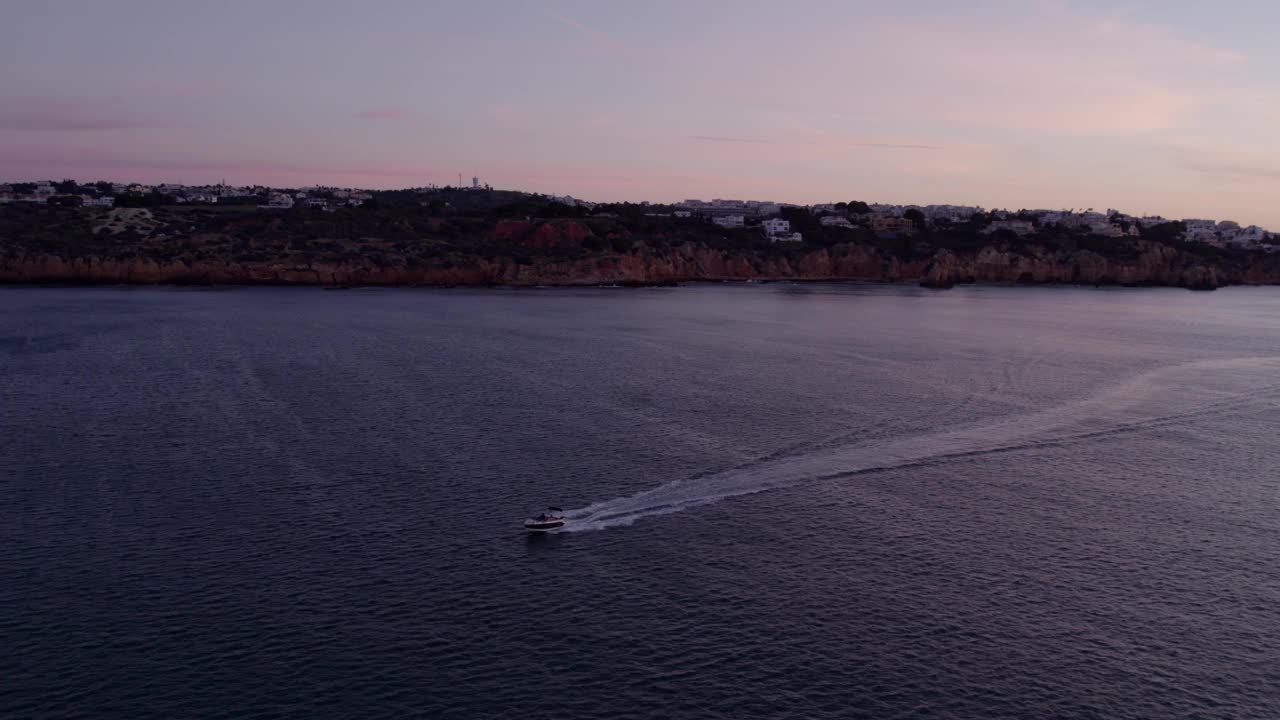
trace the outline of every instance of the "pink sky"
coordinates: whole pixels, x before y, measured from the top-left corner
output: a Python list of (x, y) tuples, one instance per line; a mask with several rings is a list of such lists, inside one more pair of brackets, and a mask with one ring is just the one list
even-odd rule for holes
[(458, 7), (394, 0), (365, 5), (331, 2), (161, 6), (136, 0), (114, 3), (30, 3), (7, 10), (0, 43), (0, 180), (60, 178), (299, 185), (319, 183), (385, 188), (451, 182), (476, 175), (496, 186), (606, 200), (741, 197), (798, 202), (851, 200), (1021, 207), (1109, 207), (1181, 217), (1228, 218), (1280, 228), (1280, 142), (1271, 131), (1280, 115), (1274, 43), (1249, 27), (1276, 27), (1280, 11), (1245, 1), (1223, 20), (1188, 3), (1139, 3), (987, 1), (962, 9), (929, 0), (901, 3), (802, 2), (787, 6), (727, 2), (655, 2), (643, 8), (572, 0), (539, 4), (481, 1)]

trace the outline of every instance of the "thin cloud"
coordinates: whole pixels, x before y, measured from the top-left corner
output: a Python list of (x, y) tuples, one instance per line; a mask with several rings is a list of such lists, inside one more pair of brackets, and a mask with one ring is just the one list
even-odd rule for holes
[(573, 18), (553, 13), (550, 17), (557, 22), (574, 30), (587, 39), (598, 50), (602, 49), (617, 55), (635, 55), (639, 50), (630, 47), (613, 34), (598, 29)]
[(857, 148), (888, 149), (928, 150), (942, 150), (942, 146), (937, 146), (921, 144), (902, 144), (880, 143), (855, 143), (850, 147)]
[(224, 94), (228, 89), (228, 85), (221, 81), (197, 79), (163, 80), (148, 79), (135, 81), (125, 86), (126, 94), (133, 97), (146, 98), (179, 99), (205, 99)]
[(1280, 181), (1280, 166), (1268, 164), (1265, 159), (1260, 163), (1257, 151), (1241, 145), (1218, 148), (1171, 143), (1160, 143), (1147, 146), (1153, 154), (1166, 158), (1175, 168), (1211, 177), (1217, 181)]
[(691, 139), (705, 142), (750, 144), (769, 145), (776, 144), (769, 140), (729, 137), (723, 136), (691, 135)]
[[(942, 150), (940, 146), (921, 144), (875, 143), (863, 142), (850, 144), (846, 147), (853, 149), (894, 149), (917, 150)], [(690, 139), (706, 142), (769, 145), (781, 144), (772, 140), (734, 137), (726, 136), (692, 135)], [(822, 143), (808, 142), (798, 144), (815, 145)]]
[(610, 37), (605, 33), (575, 19), (557, 14), (550, 16), (557, 21), (582, 33), (596, 39), (610, 39)]
[(300, 177), (322, 182), (331, 177), (402, 178), (421, 180), (432, 172), (425, 166), (390, 164), (376, 162), (355, 164), (338, 163), (326, 164), (297, 163), (267, 159), (214, 159), (197, 156), (140, 155), (88, 147), (12, 145), (0, 146), (0, 165), (37, 170), (37, 174), (53, 172), (58, 173), (76, 169), (91, 169), (93, 173), (113, 175), (134, 172), (147, 173), (149, 177), (159, 174), (209, 176), (228, 174), (249, 178)]
[(1280, 180), (1280, 169), (1244, 163), (1203, 161), (1184, 161), (1179, 163), (1180, 168), (1214, 176), (1224, 176), (1241, 179), (1252, 180)]
[(172, 126), (153, 117), (136, 114), (124, 108), (120, 102), (108, 100), (38, 97), (13, 97), (0, 100), (0, 130), (29, 131), (102, 131), (164, 128)]
[(412, 111), (399, 107), (384, 107), (367, 109), (356, 113), (354, 117), (362, 119), (387, 120), (400, 118), (411, 114)]

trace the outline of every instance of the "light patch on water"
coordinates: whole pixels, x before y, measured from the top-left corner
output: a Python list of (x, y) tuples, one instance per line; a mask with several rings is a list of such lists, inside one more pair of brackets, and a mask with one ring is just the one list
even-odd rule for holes
[(565, 512), (572, 523), (564, 530), (582, 532), (630, 525), (642, 518), (675, 513), (730, 498), (822, 480), (835, 480), (862, 474), (946, 462), (950, 460), (1030, 449), (1101, 441), (1117, 435), (1181, 425), (1198, 418), (1244, 413), (1275, 407), (1280, 400), (1280, 383), (1274, 382), (1280, 367), (1280, 357), (1271, 356), (1192, 362), (1149, 371), (1083, 399), (1036, 412), (985, 421), (947, 431), (862, 441), (856, 438), (835, 446), (811, 446), (704, 477), (676, 480), (636, 494), (603, 501)]

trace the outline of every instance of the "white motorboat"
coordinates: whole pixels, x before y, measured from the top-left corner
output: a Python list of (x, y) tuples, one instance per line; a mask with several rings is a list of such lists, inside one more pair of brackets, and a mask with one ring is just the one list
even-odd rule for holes
[(534, 517), (527, 519), (524, 523), (524, 528), (530, 532), (552, 532), (563, 528), (566, 524), (566, 520), (563, 514), (563, 510), (555, 507), (548, 507), (546, 511)]

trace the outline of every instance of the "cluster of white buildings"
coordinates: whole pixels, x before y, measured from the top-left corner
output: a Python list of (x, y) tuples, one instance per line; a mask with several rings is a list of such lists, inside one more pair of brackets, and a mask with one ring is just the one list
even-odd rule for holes
[[(998, 229), (1010, 229), (1020, 235), (1029, 234), (1037, 229), (1057, 225), (1072, 228), (1087, 228), (1091, 234), (1114, 238), (1137, 237), (1142, 229), (1171, 222), (1162, 216), (1133, 216), (1109, 208), (1105, 213), (1088, 210), (1080, 212), (1068, 210), (1057, 211), (1033, 210), (1016, 213), (1017, 219), (994, 220), (985, 231), (992, 232)], [(1223, 247), (1259, 247), (1270, 234), (1258, 225), (1243, 227), (1232, 221), (1217, 222), (1203, 219), (1186, 219), (1181, 221), (1186, 227), (1185, 240)], [(995, 211), (994, 215), (1011, 218), (1015, 215), (1004, 211)]]
[(727, 228), (742, 228), (747, 226), (747, 219), (763, 219), (757, 227), (773, 242), (801, 242), (803, 238), (802, 234), (791, 230), (790, 221), (774, 217), (781, 212), (783, 207), (799, 207), (794, 205), (756, 200), (716, 199), (705, 201), (694, 199), (688, 199), (675, 204), (674, 216), (678, 218), (707, 217), (716, 225)]
[(54, 187), (50, 183), (43, 182), (37, 183), (33, 192), (19, 193), (10, 185), (0, 185), (0, 203), (25, 202), (45, 203), (57, 194)]
[[(851, 219), (870, 227), (879, 234), (891, 233), (910, 234), (914, 229), (905, 223), (896, 221), (912, 210), (918, 211), (925, 219), (926, 225), (936, 227), (944, 223), (959, 224), (967, 222), (981, 212), (990, 220), (981, 231), (987, 235), (1006, 230), (1022, 237), (1053, 226), (1077, 229), (1087, 229), (1090, 234), (1112, 238), (1138, 237), (1143, 229), (1171, 221), (1161, 216), (1133, 216), (1111, 209), (1101, 212), (1091, 210), (1057, 210), (1039, 209), (1014, 212), (1006, 210), (987, 210), (973, 206), (937, 205), (924, 206), (871, 204), (871, 214), (842, 213), (837, 205), (811, 205), (811, 211), (824, 214), (819, 218), (823, 225), (839, 227), (853, 227)], [(1185, 239), (1221, 247), (1266, 248), (1277, 247), (1262, 244), (1272, 235), (1258, 225), (1243, 227), (1232, 221), (1216, 222), (1212, 220), (1188, 219), (1182, 221), (1186, 226)]]
[(1000, 231), (1010, 231), (1020, 236), (1027, 235), (1033, 233), (1036, 229), (1034, 223), (1028, 220), (1007, 220), (994, 220), (981, 231), (985, 234), (993, 234)]
[(570, 195), (556, 196), (558, 195), (548, 195), (547, 198), (551, 201), (567, 205), (571, 207), (583, 207), (589, 210), (595, 207), (597, 204), (576, 198)]
[(919, 211), (928, 223), (936, 225), (941, 221), (957, 224), (967, 222), (976, 214), (984, 212), (983, 208), (975, 206), (939, 205), (920, 206), (916, 205), (901, 205), (876, 203), (869, 205), (871, 216), (888, 217), (902, 217), (907, 211), (914, 210)]
[[(912, 235), (924, 227), (942, 227), (967, 223), (977, 214), (987, 219), (980, 233), (993, 234), (1004, 231), (1023, 237), (1056, 226), (1087, 231), (1091, 234), (1111, 238), (1137, 237), (1143, 229), (1171, 221), (1159, 216), (1131, 216), (1112, 209), (1102, 212), (1092, 210), (987, 210), (979, 206), (871, 204), (864, 208), (843, 203), (828, 203), (800, 206), (764, 201), (717, 199), (709, 201), (690, 199), (675, 204), (674, 216), (678, 218), (705, 217), (720, 227), (739, 228), (748, 226), (756, 219), (761, 219), (760, 227), (772, 240), (799, 239), (799, 233), (792, 233), (788, 223), (785, 230), (779, 230), (786, 221), (770, 219), (786, 207), (804, 207), (816, 216), (822, 226), (832, 228), (866, 227), (881, 236)], [(1185, 219), (1187, 240), (1223, 247), (1262, 248), (1280, 251), (1280, 247), (1264, 244), (1272, 235), (1257, 225), (1243, 227), (1232, 221)], [(850, 207), (857, 207), (871, 212), (857, 212)]]
[(215, 185), (190, 186), (181, 184), (167, 183), (157, 185), (113, 183), (112, 191), (116, 194), (146, 194), (157, 193), (173, 197), (176, 203), (199, 203), (214, 204), (222, 200), (253, 197), (263, 194), (264, 188), (245, 186), (232, 186), (222, 183)]
[(334, 212), (343, 207), (359, 207), (366, 201), (372, 198), (372, 193), (365, 191), (319, 187), (319, 186), (295, 191), (281, 191), (271, 190), (267, 192), (267, 203), (258, 205), (259, 209), (286, 210), (298, 206), (319, 209), (328, 212)]
[[(1057, 225), (1109, 238), (1137, 237), (1143, 229), (1171, 221), (1159, 216), (1131, 216), (1112, 209), (1101, 212), (1093, 210), (987, 210), (978, 206), (948, 205), (918, 205), (825, 203), (803, 206), (769, 201), (716, 198), (708, 201), (689, 199), (676, 203), (670, 215), (676, 218), (704, 218), (723, 228), (757, 228), (773, 241), (801, 241), (803, 235), (792, 230), (790, 221), (777, 217), (783, 209), (803, 207), (815, 216), (822, 227), (841, 229), (864, 227), (881, 236), (911, 235), (923, 228), (965, 224), (981, 213), (985, 221), (980, 232), (990, 234), (1005, 232), (1024, 237)], [(58, 192), (58, 186), (68, 190), (67, 183), (44, 182), (0, 184), (0, 203), (47, 203), (57, 198), (79, 197), (82, 207), (113, 208), (118, 195), (159, 193), (172, 197), (175, 203), (217, 204), (230, 201), (238, 204), (250, 198), (265, 198), (259, 209), (284, 210), (300, 206), (332, 212), (344, 207), (357, 207), (373, 197), (371, 192), (357, 189), (317, 186), (288, 191), (259, 186), (206, 185), (113, 183), (80, 184), (73, 193)], [(1236, 222), (1201, 219), (1185, 219), (1185, 240), (1223, 247), (1280, 250), (1280, 245), (1271, 244), (1277, 236), (1256, 225), (1242, 226)], [(592, 210), (596, 204), (567, 195), (547, 195), (548, 200)], [(465, 190), (485, 190), (477, 176)], [(646, 214), (666, 216), (666, 212)]]
[(114, 207), (117, 196), (128, 194), (148, 195), (158, 193), (172, 197), (175, 203), (213, 204), (266, 196), (267, 202), (258, 206), (265, 209), (288, 209), (300, 204), (329, 211), (348, 206), (355, 207), (372, 198), (372, 192), (347, 188), (312, 187), (298, 190), (279, 190), (258, 186), (232, 186), (222, 183), (215, 185), (192, 186), (168, 183), (159, 185), (112, 183), (109, 189), (103, 184), (96, 183), (79, 185), (77, 193), (58, 193), (55, 183), (45, 181), (36, 183), (17, 183), (23, 191), (19, 192), (13, 184), (0, 184), (0, 204), (17, 202), (46, 203), (55, 198), (79, 197), (83, 207), (107, 208)]
[(740, 215), (754, 217), (762, 217), (779, 213), (781, 208), (789, 205), (765, 201), (749, 200), (715, 199), (708, 201), (704, 201), (696, 199), (688, 199), (675, 204), (677, 216), (687, 217), (693, 215), (699, 215), (713, 217), (724, 215)]
[(46, 204), (55, 197), (79, 197), (82, 206), (108, 208), (114, 205), (115, 198), (111, 195), (93, 194), (80, 194), (58, 193), (51, 183), (37, 183), (33, 192), (17, 193), (11, 185), (0, 185), (0, 204), (15, 203), (33, 203)]
[[(766, 218), (758, 226), (765, 236), (774, 242), (800, 242), (804, 239), (801, 233), (792, 231), (790, 221), (779, 218)], [(715, 225), (726, 228), (746, 228), (746, 216), (741, 214), (712, 216), (711, 220)]]
[(1255, 225), (1244, 227), (1233, 221), (1225, 221), (1217, 222), (1205, 219), (1187, 219), (1182, 221), (1186, 226), (1186, 236), (1188, 240), (1202, 242), (1219, 247), (1247, 247), (1261, 244), (1268, 234), (1263, 228)]

